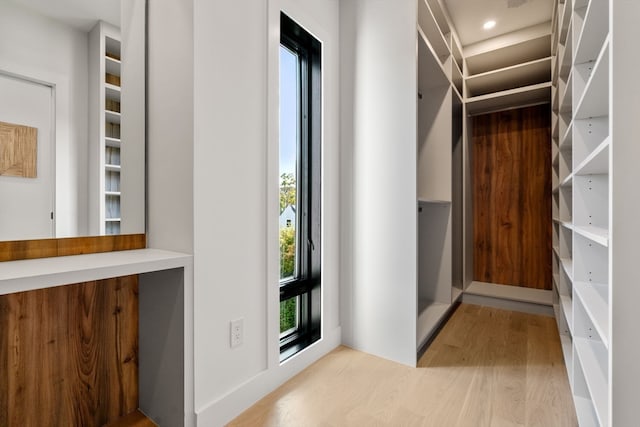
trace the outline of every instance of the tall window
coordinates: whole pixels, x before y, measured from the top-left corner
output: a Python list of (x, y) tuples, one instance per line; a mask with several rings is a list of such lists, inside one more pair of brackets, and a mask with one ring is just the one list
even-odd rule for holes
[(280, 63), (280, 138), (279, 142), (280, 202), (280, 336), (281, 361), (320, 339), (321, 228), (321, 164), (321, 43), (286, 15), (281, 14)]

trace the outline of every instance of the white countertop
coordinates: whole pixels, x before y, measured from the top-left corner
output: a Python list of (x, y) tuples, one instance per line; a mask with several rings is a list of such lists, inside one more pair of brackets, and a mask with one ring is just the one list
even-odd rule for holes
[(143, 249), (58, 257), (16, 261), (0, 262), (0, 295), (96, 280), (129, 275), (191, 266), (193, 261), (192, 255), (181, 253), (149, 248)]

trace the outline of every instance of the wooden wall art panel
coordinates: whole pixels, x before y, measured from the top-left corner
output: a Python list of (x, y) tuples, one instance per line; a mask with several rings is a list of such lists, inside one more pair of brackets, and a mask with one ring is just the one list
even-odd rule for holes
[(37, 128), (3, 122), (0, 121), (0, 176), (9, 176), (29, 178), (35, 178), (37, 175)]
[(548, 105), (543, 105), (482, 115), (473, 118), (472, 142), (473, 158), (474, 277), (476, 281), (543, 289), (552, 289), (552, 266), (551, 157), (550, 112)]
[(146, 247), (146, 234), (132, 234), (128, 235), (98, 236), (55, 239), (27, 240), (21, 241), (6, 241), (0, 242), (0, 261), (8, 261), (74, 255), (115, 251), (137, 249), (142, 249)]
[(138, 409), (138, 275), (64, 286), (0, 296), (0, 426), (35, 426), (39, 427), (58, 426), (100, 426), (117, 420)]

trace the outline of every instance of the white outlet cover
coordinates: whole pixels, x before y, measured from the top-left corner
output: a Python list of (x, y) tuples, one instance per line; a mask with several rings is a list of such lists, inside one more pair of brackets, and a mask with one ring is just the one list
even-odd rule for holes
[(234, 320), (230, 322), (230, 344), (231, 348), (237, 347), (243, 343), (243, 318), (239, 318), (241, 319)]

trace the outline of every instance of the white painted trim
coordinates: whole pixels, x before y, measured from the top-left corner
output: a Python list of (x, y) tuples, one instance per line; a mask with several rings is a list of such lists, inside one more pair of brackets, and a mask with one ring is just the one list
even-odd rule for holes
[(224, 425), (269, 393), (290, 379), (337, 347), (341, 344), (341, 328), (337, 327), (331, 331), (319, 341), (289, 359), (277, 367), (273, 367), (260, 373), (221, 397), (196, 411), (197, 426), (213, 426)]

